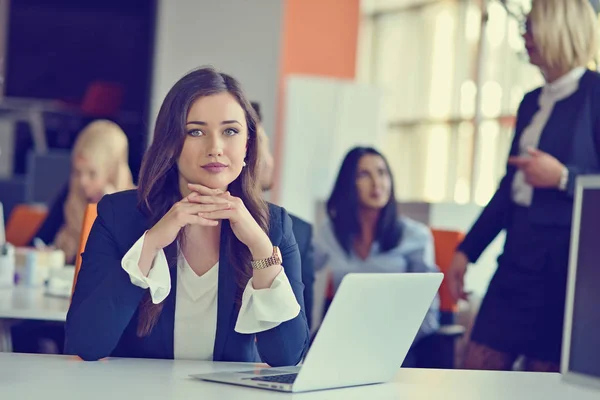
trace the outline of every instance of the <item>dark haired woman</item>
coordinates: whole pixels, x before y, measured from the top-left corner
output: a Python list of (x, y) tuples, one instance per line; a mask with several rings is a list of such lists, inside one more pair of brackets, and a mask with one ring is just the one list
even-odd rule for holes
[(300, 257), (289, 216), (283, 209), (263, 202), (256, 178), (258, 159), (255, 113), (235, 80), (227, 75), (205, 68), (191, 72), (175, 84), (164, 100), (157, 119), (153, 142), (145, 157), (138, 190), (105, 196), (98, 206), (98, 216), (89, 237), (66, 325), (66, 352), (90, 361), (109, 356), (252, 362), (261, 360), (273, 366), (296, 365), (305, 353), (309, 335), (303, 306)]
[[(429, 228), (418, 222), (403, 216), (398, 216), (392, 175), (388, 164), (384, 157), (373, 148), (358, 147), (349, 151), (342, 164), (331, 195), (327, 202), (327, 210), (328, 220), (315, 232), (314, 245), (315, 249), (314, 260), (315, 269), (320, 269), (326, 266), (331, 270), (336, 290), (345, 274), (355, 272), (439, 272), (434, 260), (433, 238)], [(416, 340), (436, 331), (439, 326), (438, 310), (439, 302), (436, 297), (422, 325)]]

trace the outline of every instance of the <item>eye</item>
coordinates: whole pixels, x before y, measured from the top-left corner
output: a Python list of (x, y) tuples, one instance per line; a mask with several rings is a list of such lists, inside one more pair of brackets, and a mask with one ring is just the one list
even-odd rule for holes
[(204, 134), (201, 130), (195, 129), (193, 130), (188, 131), (188, 135), (192, 136), (193, 137), (199, 137), (203, 135)]
[(239, 133), (239, 131), (233, 128), (227, 128), (224, 132), (225, 135), (229, 136), (233, 136)]

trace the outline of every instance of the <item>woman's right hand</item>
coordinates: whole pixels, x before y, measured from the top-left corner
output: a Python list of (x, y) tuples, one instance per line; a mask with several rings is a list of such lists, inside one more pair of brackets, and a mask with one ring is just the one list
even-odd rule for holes
[[(210, 220), (197, 215), (201, 213), (225, 210), (231, 206), (230, 202), (225, 198), (220, 196), (223, 192), (217, 189), (207, 189), (205, 193), (200, 197), (196, 192), (192, 193), (173, 205), (169, 211), (147, 232), (145, 240), (151, 249), (158, 251), (170, 245), (176, 238), (181, 229), (188, 225), (217, 226), (219, 221)], [(198, 203), (201, 197), (202, 203)]]
[(138, 262), (138, 266), (143, 275), (147, 277), (152, 267), (154, 259), (159, 251), (166, 247), (175, 241), (181, 229), (188, 225), (217, 226), (219, 222), (200, 217), (198, 213), (217, 211), (226, 209), (231, 206), (229, 201), (225, 198), (220, 196), (224, 193), (220, 190), (205, 188), (205, 192), (201, 197), (197, 192), (193, 192), (180, 201), (174, 204), (171, 208), (146, 234), (141, 254)]
[(454, 302), (456, 302), (460, 299), (467, 299), (467, 295), (464, 291), (464, 278), (469, 262), (468, 258), (462, 251), (457, 251), (454, 255), (449, 269), (446, 274), (446, 278), (449, 286), (450, 292)]

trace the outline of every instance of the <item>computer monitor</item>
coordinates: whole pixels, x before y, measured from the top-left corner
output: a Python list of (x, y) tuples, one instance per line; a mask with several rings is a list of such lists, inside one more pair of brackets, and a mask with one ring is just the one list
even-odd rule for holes
[(28, 155), (28, 163), (26, 179), (27, 185), (26, 201), (29, 203), (38, 203), (45, 204), (49, 206), (64, 190), (69, 181), (71, 169), (71, 155), (70, 151), (64, 150), (52, 150), (44, 154), (38, 154), (32, 151)]
[(568, 279), (562, 351), (561, 371), (565, 380), (578, 384), (585, 384), (600, 389), (600, 235), (599, 231), (600, 223), (600, 175), (581, 177), (577, 180), (574, 204)]

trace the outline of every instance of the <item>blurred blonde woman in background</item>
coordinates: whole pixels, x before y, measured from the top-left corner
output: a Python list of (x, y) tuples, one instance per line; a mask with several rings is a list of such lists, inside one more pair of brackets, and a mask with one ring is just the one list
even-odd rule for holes
[(544, 86), (525, 95), (519, 107), (514, 137), (505, 175), (492, 199), (484, 209), (456, 253), (451, 269), (446, 277), (456, 299), (464, 297), (463, 280), (468, 264), (475, 261), (500, 231), (506, 230), (506, 238), (502, 255), (498, 258), (498, 267), (479, 310), (465, 358), (465, 369), (510, 370), (518, 356), (525, 356), (524, 369), (531, 371), (558, 371), (560, 362), (573, 200), (577, 176), (600, 173), (600, 74), (586, 68), (597, 54), (597, 17), (588, 0), (534, 0), (523, 30), (523, 37), (530, 63), (539, 68), (546, 82)]
[[(86, 206), (90, 203), (97, 203), (104, 195), (133, 188), (132, 175), (128, 165), (128, 140), (122, 129), (116, 124), (108, 120), (96, 120), (87, 125), (78, 136), (72, 151), (72, 164), (70, 180), (51, 207), (48, 216), (35, 236), (44, 242), (64, 251), (67, 265), (74, 263), (77, 254), (82, 224)], [(35, 321), (27, 321), (11, 327), (13, 351), (27, 353), (54, 352), (62, 353), (64, 338), (64, 324), (47, 323)], [(52, 343), (53, 350), (43, 343)]]
[(89, 203), (97, 203), (104, 195), (133, 188), (132, 176), (128, 163), (128, 141), (126, 135), (118, 125), (108, 120), (96, 120), (87, 125), (77, 138), (72, 153), (72, 167), (70, 180), (68, 186), (54, 203), (46, 220), (38, 232), (36, 236), (46, 243), (51, 243), (65, 252), (66, 263), (73, 263), (76, 257), (84, 214), (86, 207)]

